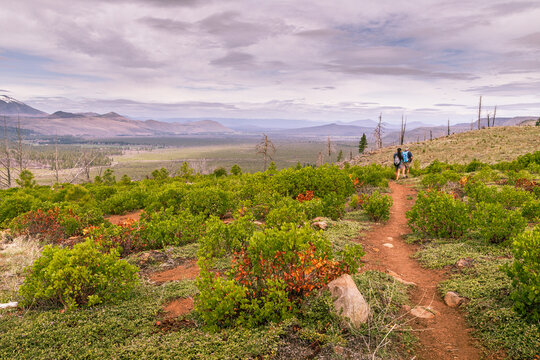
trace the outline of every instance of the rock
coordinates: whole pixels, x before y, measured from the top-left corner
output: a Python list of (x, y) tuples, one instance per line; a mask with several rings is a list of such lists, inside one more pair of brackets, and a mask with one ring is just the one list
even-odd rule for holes
[(18, 302), (10, 302), (6, 303), (0, 304), (0, 309), (12, 308), (16, 308), (18, 306)]
[(369, 306), (357, 287), (352, 278), (349, 274), (345, 274), (330, 282), (327, 286), (334, 300), (335, 309), (339, 312), (341, 317), (350, 319), (352, 325), (356, 327), (367, 321), (370, 311)]
[(151, 263), (158, 262), (163, 262), (168, 260), (168, 258), (167, 254), (163, 253), (164, 252), (153, 250), (149, 250), (151, 251), (146, 251), (138, 254), (137, 257), (137, 265), (141, 267), (145, 267)]
[(473, 265), (474, 261), (472, 258), (461, 258), (463, 259), (459, 259), (456, 263), (456, 266), (459, 268), (470, 267)]
[(402, 278), (401, 277), (401, 276), (391, 270), (387, 269), (387, 273), (391, 276), (397, 281), (406, 285), (410, 285), (415, 286), (417, 285), (413, 282), (407, 281)]
[(252, 224), (258, 225), (256, 226), (260, 226), (265, 225), (261, 222), (256, 220), (252, 222), (254, 223)]
[(322, 221), (318, 221), (313, 223), (312, 222), (312, 226), (318, 229), (325, 230), (327, 227), (328, 226), (326, 222)]
[(324, 221), (323, 220), (324, 218), (322, 217), (317, 217), (311, 220), (314, 222)]
[(7, 229), (3, 231), (0, 231), (0, 243), (5, 244), (7, 244), (13, 241), (13, 237), (11, 233), (10, 229)]
[(387, 237), (388, 242), (389, 241), (393, 241), (393, 237)]
[(444, 302), (450, 307), (457, 307), (461, 305), (465, 300), (466, 299), (462, 297), (458, 294), (450, 291), (445, 294), (444, 298)]
[(423, 306), (416, 306), (409, 312), (414, 316), (418, 318), (429, 319), (430, 319), (434, 318), (437, 313), (438, 315), (438, 312), (430, 307), (428, 305), (427, 307)]
[(393, 248), (394, 247), (393, 244), (389, 243), (385, 243), (382, 245), (388, 248)]

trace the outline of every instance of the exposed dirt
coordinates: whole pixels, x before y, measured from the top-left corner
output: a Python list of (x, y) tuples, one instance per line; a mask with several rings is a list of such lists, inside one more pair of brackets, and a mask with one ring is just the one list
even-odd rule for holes
[(165, 306), (164, 305), (163, 309), (165, 313), (164, 320), (173, 319), (188, 313), (193, 310), (194, 304), (193, 298), (189, 297), (187, 298), (175, 299)]
[(127, 213), (123, 215), (111, 215), (105, 218), (108, 220), (108, 221), (115, 225), (120, 225), (126, 223), (130, 221), (138, 221), (143, 210), (135, 210), (135, 211)]
[(157, 284), (161, 284), (170, 281), (186, 280), (191, 279), (195, 279), (199, 274), (199, 268), (195, 260), (191, 260), (172, 269), (167, 270), (153, 273), (149, 275), (149, 279)]
[[(389, 221), (384, 224), (375, 225), (369, 233), (360, 240), (364, 247), (366, 254), (363, 258), (365, 265), (360, 271), (377, 270), (389, 273), (393, 276), (399, 276), (402, 280), (415, 283), (411, 290), (411, 298), (414, 305), (429, 306), (436, 315), (430, 319), (414, 318), (411, 323), (418, 332), (420, 343), (417, 349), (418, 360), (445, 360), (450, 359), (469, 360), (481, 358), (481, 352), (475, 345), (475, 340), (469, 335), (470, 330), (459, 310), (445, 305), (436, 289), (438, 283), (445, 279), (444, 271), (430, 270), (421, 267), (419, 263), (411, 257), (416, 250), (416, 246), (407, 244), (403, 241), (402, 236), (410, 232), (405, 215), (414, 203), (413, 199), (407, 200), (408, 196), (415, 196), (415, 191), (403, 185), (391, 182), (390, 187), (392, 191), (393, 204)], [(392, 248), (382, 244), (393, 244)]]

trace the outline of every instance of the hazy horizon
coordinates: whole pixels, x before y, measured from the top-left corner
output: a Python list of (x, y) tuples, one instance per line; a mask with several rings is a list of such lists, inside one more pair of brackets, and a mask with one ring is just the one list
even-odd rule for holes
[(199, 118), (284, 119), (330, 122), (376, 119), (381, 112), (385, 122), (398, 123), (403, 113), (411, 121), (437, 124), (467, 122), (477, 117), (478, 96), (483, 95), (483, 118), (497, 105), (497, 117), (536, 116), (540, 114), (540, 34), (540, 4), (536, 1), (492, 1), (488, 2), (446, 1), (411, 1), (406, 3), (341, 1), (331, 3), (319, 1), (271, 2), (181, 0), (122, 0), (111, 3), (104, 0), (32, 0), (4, 3), (0, 15), (0, 29), (5, 36), (0, 37), (0, 92), (49, 113), (57, 111), (105, 113), (111, 111), (137, 119)]

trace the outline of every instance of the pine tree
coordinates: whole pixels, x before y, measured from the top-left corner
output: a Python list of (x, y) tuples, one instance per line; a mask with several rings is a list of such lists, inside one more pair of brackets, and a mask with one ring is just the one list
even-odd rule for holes
[(365, 133), (363, 133), (363, 134), (360, 141), (359, 142), (359, 153), (363, 153), (367, 146), (367, 141)]
[(337, 157), (337, 162), (339, 162), (343, 160), (343, 152), (344, 151), (340, 150)]

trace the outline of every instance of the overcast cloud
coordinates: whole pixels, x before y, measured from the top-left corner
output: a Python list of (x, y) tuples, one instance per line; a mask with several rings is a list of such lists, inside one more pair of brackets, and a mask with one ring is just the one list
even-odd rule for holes
[(404, 112), (410, 121), (419, 120), (437, 123), (467, 121), (474, 117), (478, 96), (482, 95), (486, 111), (497, 104), (497, 116), (540, 116), (540, 1), (484, 1), (412, 0), (404, 2), (388, 1), (277, 1), (127, 0), (27, 0), (3, 2), (0, 18), (0, 91), (45, 111), (113, 111), (137, 118), (225, 117), (305, 119), (331, 121), (376, 118), (381, 111), (386, 121), (399, 121)]

